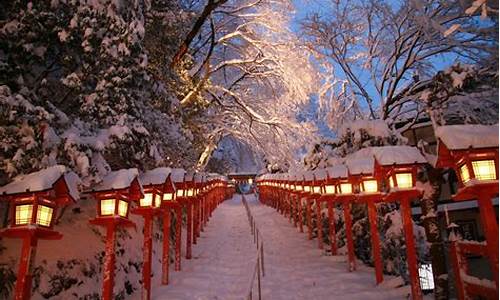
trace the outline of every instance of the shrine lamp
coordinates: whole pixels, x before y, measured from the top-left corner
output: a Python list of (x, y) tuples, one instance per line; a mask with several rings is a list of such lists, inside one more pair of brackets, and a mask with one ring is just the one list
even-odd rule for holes
[(312, 189), (312, 194), (318, 196), (322, 195), (322, 189), (324, 185), (324, 183), (327, 177), (327, 173), (325, 169), (316, 169), (318, 170), (314, 170), (313, 175), (314, 179)]
[(371, 151), (371, 148), (364, 148), (353, 154), (349, 156), (345, 159), (345, 164), (348, 170), (350, 180), (354, 190), (362, 194), (375, 194), (381, 192), (381, 180), (375, 176), (375, 160)]
[[(160, 207), (164, 198), (168, 198), (172, 199), (172, 195), (171, 191), (167, 196), (165, 193), (166, 186), (170, 176), (171, 169), (162, 167), (163, 168), (157, 168), (144, 172), (139, 178), (144, 190), (144, 195), (139, 201), (139, 209), (152, 209)], [(169, 184), (171, 185), (171, 181)]]
[(311, 171), (307, 171), (303, 173), (304, 179), (303, 188), (303, 192), (308, 195), (311, 195), (313, 191), (314, 177), (313, 172)]
[(388, 181), (388, 193), (415, 189), (416, 185), (417, 173), (420, 167), (427, 163), (426, 159), (416, 147), (408, 146), (385, 146), (381, 147), (373, 147), (372, 149), (375, 159), (375, 177)]
[(466, 195), (476, 186), (484, 187), (490, 185), (498, 190), (498, 147), (499, 143), (498, 134), (498, 124), (494, 125), (459, 125), (441, 126), (436, 129), (436, 136), (438, 139), (438, 157), (436, 166), (442, 168), (453, 168), (459, 179), (459, 184), (458, 197), (461, 198), (473, 197), (473, 195)]
[(143, 189), (138, 177), (139, 174), (136, 168), (130, 169), (123, 169), (111, 172), (106, 175), (100, 183), (87, 192), (94, 195), (94, 197), (97, 201), (97, 217), (94, 223), (102, 223), (98, 220), (105, 220), (111, 218), (116, 218), (124, 220), (124, 221), (129, 219), (129, 213), (131, 205), (135, 201), (139, 202), (144, 196)]
[(344, 195), (351, 195), (353, 192), (352, 184), (353, 183), (349, 182), (347, 168), (342, 164), (337, 164), (330, 167), (326, 168), (327, 177), (323, 186), (323, 195), (335, 195), (339, 196)]
[(79, 197), (76, 186), (79, 182), (78, 176), (74, 173), (67, 170), (65, 166), (58, 165), (25, 175), (20, 175), (14, 178), (12, 182), (0, 188), (0, 199), (5, 200), (10, 202), (10, 226), (2, 232), (2, 235), (15, 237), (14, 232), (21, 232), (23, 228), (38, 228), (51, 230), (54, 224), (54, 220), (57, 213), (58, 209), (71, 203), (76, 201)]

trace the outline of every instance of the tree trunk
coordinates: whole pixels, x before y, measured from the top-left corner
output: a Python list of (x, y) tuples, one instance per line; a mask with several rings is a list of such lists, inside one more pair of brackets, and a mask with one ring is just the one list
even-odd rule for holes
[(445, 258), (445, 251), (439, 228), (439, 224), (437, 207), (441, 191), (441, 186), (443, 182), (442, 177), (442, 169), (429, 168), (427, 171), (428, 179), (426, 183), (432, 187), (432, 193), (425, 193), (421, 200), (422, 218), (424, 229), (425, 227), (426, 239), (430, 246), (430, 253), (432, 264), (433, 275), (435, 284), (434, 295), (436, 300), (448, 299), (448, 283), (447, 268)]

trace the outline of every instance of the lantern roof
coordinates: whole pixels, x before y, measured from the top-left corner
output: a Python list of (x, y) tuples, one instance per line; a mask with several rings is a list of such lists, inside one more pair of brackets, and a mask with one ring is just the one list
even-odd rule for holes
[[(108, 173), (103, 179), (100, 183), (93, 187), (91, 190), (96, 192), (101, 191), (117, 190), (122, 189), (126, 189), (130, 188), (133, 184), (134, 180), (135, 180), (138, 179), (139, 175), (138, 169), (134, 168), (128, 169), (122, 169)], [(142, 186), (138, 180), (137, 181), (140, 188), (141, 193), (143, 193)]]
[(345, 164), (348, 170), (351, 175), (373, 174), (374, 172), (375, 161), (372, 148), (364, 148), (349, 155), (345, 159)]
[(196, 173), (196, 172), (192, 170), (185, 172), (184, 181), (186, 182), (190, 182), (194, 181), (194, 177)]
[(327, 175), (327, 170), (323, 168), (319, 169), (317, 169), (313, 171), (313, 174), (316, 180), (322, 180), (326, 179), (328, 174)]
[(365, 148), (370, 150), (365, 150), (372, 152), (375, 159), (379, 165), (383, 166), (387, 166), (397, 164), (397, 165), (412, 164), (418, 163), (420, 164), (427, 163), (427, 159), (422, 155), (418, 148), (411, 146), (406, 146), (402, 145), (400, 146), (388, 146)]
[(344, 164), (337, 164), (330, 167), (326, 168), (327, 173), (329, 178), (333, 179), (334, 178), (347, 178), (348, 176), (348, 171)]
[(140, 175), (139, 178), (142, 185), (160, 185), (164, 184), (167, 180), (168, 177), (171, 173), (171, 168), (163, 167), (159, 167), (161, 168), (156, 168), (145, 172)]
[(436, 136), (439, 142), (445, 144), (449, 150), (463, 150), (471, 148), (498, 148), (499, 144), (499, 128), (498, 123), (494, 125), (450, 125), (437, 127), (435, 131)]
[(196, 183), (200, 183), (205, 181), (205, 174), (203, 173), (196, 173), (194, 176), (194, 180)]
[(305, 171), (303, 174), (305, 181), (313, 181), (314, 179), (313, 171)]
[(71, 200), (76, 201), (79, 199), (79, 194), (78, 187), (81, 183), (80, 179), (76, 173), (67, 170), (66, 166), (60, 165), (49, 167), (39, 171), (24, 175), (20, 175), (15, 177), (12, 182), (0, 188), (0, 195), (13, 195), (28, 192), (41, 192), (54, 189), (56, 184), (61, 180), (66, 189), (66, 193), (70, 196)]
[(175, 183), (183, 182), (184, 181), (184, 177), (186, 172), (184, 169), (180, 168), (173, 168), (171, 171), (171, 178), (175, 185)]

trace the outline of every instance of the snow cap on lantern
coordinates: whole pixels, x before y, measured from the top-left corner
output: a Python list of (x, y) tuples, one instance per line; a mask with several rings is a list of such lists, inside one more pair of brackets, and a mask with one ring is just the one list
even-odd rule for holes
[(314, 176), (312, 171), (306, 171), (304, 172), (303, 173), (304, 180), (303, 187), (303, 191), (306, 193), (312, 193), (313, 186), (314, 180)]
[(76, 174), (67, 170), (65, 166), (57, 165), (42, 170), (25, 175), (20, 175), (14, 178), (12, 182), (0, 188), (0, 199), (11, 202), (10, 221), (10, 226), (2, 232), (2, 236), (10, 236), (15, 237), (25, 228), (33, 229), (37, 235), (42, 235), (46, 232), (46, 239), (49, 235), (60, 238), (60, 234), (50, 231), (53, 227), (57, 209), (79, 199), (78, 187), (80, 180)]
[(320, 169), (317, 169), (313, 171), (313, 176), (314, 178), (312, 190), (312, 193), (318, 195), (322, 193), (322, 189), (324, 181), (327, 179), (327, 174), (326, 169), (322, 169), (324, 168)]
[(179, 197), (184, 197), (184, 193), (185, 193), (183, 184), (186, 171), (184, 169), (180, 168), (173, 168), (171, 172), (171, 179), (176, 189), (176, 199)]
[(117, 171), (113, 171), (107, 174), (100, 183), (87, 192), (88, 193), (93, 194), (98, 203), (97, 208), (97, 219), (92, 223), (100, 223), (100, 220), (104, 221), (107, 219), (113, 218), (117, 220), (128, 221), (130, 208), (133, 201), (138, 201), (145, 195), (141, 184), (139, 180), (139, 171), (135, 168), (130, 169), (122, 169)]
[(347, 194), (352, 194), (352, 185), (348, 179), (348, 171), (345, 165), (341, 164), (336, 164), (332, 166), (327, 168), (326, 167), (327, 177), (324, 187), (324, 194), (329, 195), (336, 194), (340, 195)]
[[(139, 204), (140, 208), (156, 208), (160, 206), (164, 197), (164, 191), (171, 172), (170, 168), (161, 167), (146, 171), (139, 176), (139, 179), (143, 187), (144, 191), (144, 196), (139, 200)], [(165, 197), (172, 199), (172, 194), (170, 194)]]
[(362, 193), (376, 193), (381, 191), (381, 180), (375, 176), (375, 161), (372, 148), (364, 148), (350, 155), (345, 158), (345, 164), (348, 170), (353, 186), (357, 189)]
[(499, 128), (497, 123), (496, 125), (451, 125), (438, 127), (435, 132), (438, 140), (438, 157), (435, 165), (440, 168), (444, 168), (448, 167), (454, 169), (459, 179), (459, 190), (455, 197), (461, 198), (474, 197), (471, 195), (467, 195), (472, 188), (477, 185), (481, 186), (498, 184), (498, 149), (499, 141), (498, 132)]
[(375, 159), (375, 175), (380, 178), (387, 179), (389, 182), (389, 192), (407, 189), (414, 189), (416, 185), (416, 179), (418, 168), (428, 162), (416, 147), (408, 146), (384, 146), (382, 147), (374, 147), (370, 148)]

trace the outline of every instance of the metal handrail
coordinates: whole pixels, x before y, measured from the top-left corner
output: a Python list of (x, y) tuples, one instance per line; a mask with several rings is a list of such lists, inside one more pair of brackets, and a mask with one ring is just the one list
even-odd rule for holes
[[(261, 300), (262, 298), (261, 283), (261, 276), (263, 277), (265, 276), (264, 261), (264, 242), (259, 230), (256, 225), (256, 223), (246, 200), (242, 194), (242, 202), (246, 210), (251, 232), (254, 238), (254, 242), (257, 247), (257, 255), (256, 262), (251, 278), (250, 278), (248, 290), (246, 298), (248, 300), (253, 300), (253, 289), (255, 278), (257, 278), (258, 299)], [(260, 244), (259, 241), (259, 235), (260, 237)]]

